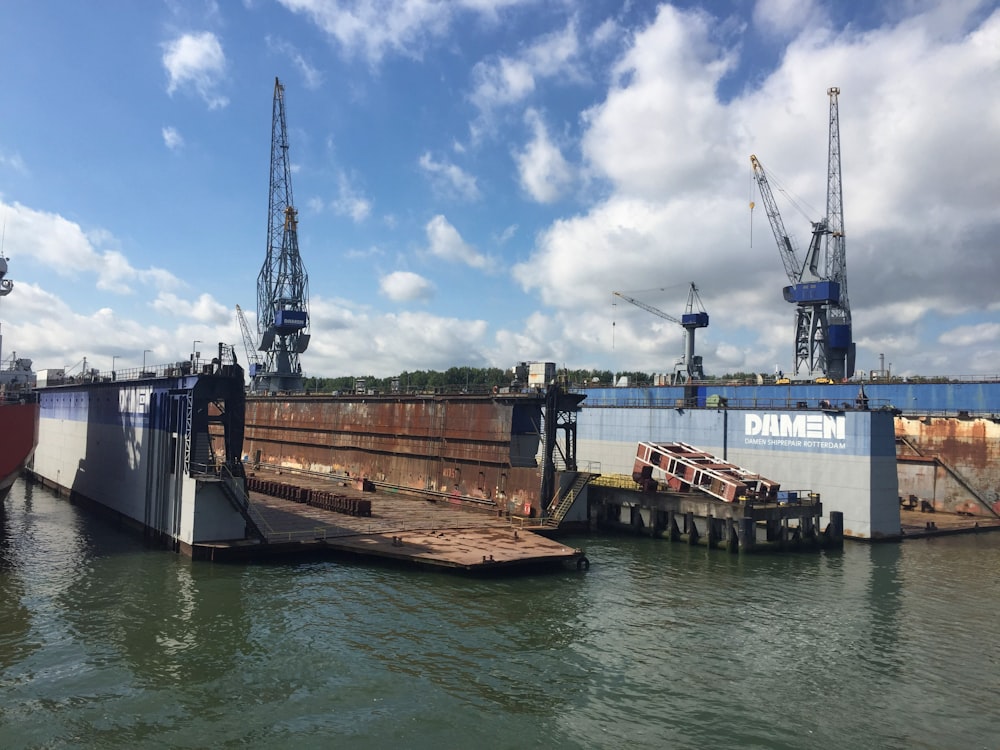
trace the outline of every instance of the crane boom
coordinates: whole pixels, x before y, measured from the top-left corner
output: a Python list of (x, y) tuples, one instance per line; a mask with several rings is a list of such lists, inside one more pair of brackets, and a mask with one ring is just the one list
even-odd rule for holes
[(254, 378), (261, 364), (255, 341), (240, 305), (236, 304), (236, 313), (244, 344), (249, 365), (249, 375)]
[(613, 294), (618, 297), (646, 311), (665, 319), (678, 325), (682, 325), (680, 320), (666, 313), (659, 309), (618, 291), (614, 291)]
[[(684, 328), (685, 332), (685, 353), (674, 372), (674, 380), (688, 382), (694, 379), (704, 379), (704, 373), (702, 365), (702, 357), (695, 355), (695, 329), (707, 327), (709, 323), (709, 317), (702, 307), (697, 287), (691, 282), (685, 311), (680, 320), (653, 306), (641, 301), (622, 292), (614, 291), (612, 294), (638, 307)], [(700, 310), (695, 313), (694, 304), (697, 299)]]
[(802, 273), (802, 267), (798, 259), (788, 234), (785, 229), (768, 181), (764, 168), (754, 154), (750, 158), (753, 171), (759, 190), (771, 227), (779, 248), (779, 252), (789, 280), (794, 284), (800, 281)]

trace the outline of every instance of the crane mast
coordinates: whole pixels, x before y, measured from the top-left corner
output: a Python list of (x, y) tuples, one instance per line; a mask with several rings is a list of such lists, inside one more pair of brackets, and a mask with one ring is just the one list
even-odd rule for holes
[(308, 278), (300, 258), (297, 235), (297, 213), (293, 202), (284, 101), (284, 88), (275, 77), (272, 113), (272, 137), (270, 167), (269, 208), (266, 257), (258, 277), (258, 333), (260, 337), (257, 349), (264, 354), (257, 375), (251, 378), (251, 390), (263, 392), (297, 391), (302, 389), (302, 377), (299, 357), (309, 345), (307, 300)]
[(834, 373), (834, 379), (845, 379), (853, 376), (855, 367), (855, 346), (852, 335), (852, 325), (847, 286), (845, 234), (844, 227), (838, 99), (840, 91), (839, 87), (830, 87), (827, 92), (830, 99), (827, 196), (827, 224), (829, 232), (826, 238), (826, 277), (839, 284), (839, 299), (829, 310), (830, 329), (831, 369)]
[[(641, 301), (622, 292), (614, 291), (613, 295), (622, 299), (644, 310), (683, 327), (685, 331), (685, 353), (675, 368), (673, 375), (673, 385), (681, 384), (705, 379), (701, 356), (695, 356), (695, 332), (697, 328), (707, 327), (709, 323), (709, 316), (703, 309), (696, 285), (691, 282), (684, 315), (678, 319), (653, 306)], [(698, 305), (698, 311), (694, 310), (696, 300)]]

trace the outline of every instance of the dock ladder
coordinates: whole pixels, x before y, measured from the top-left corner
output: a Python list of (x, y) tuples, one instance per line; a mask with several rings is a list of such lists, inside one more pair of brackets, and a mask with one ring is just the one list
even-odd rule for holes
[(545, 527), (558, 528), (582, 491), (591, 480), (600, 475), (589, 472), (577, 472), (573, 483), (559, 496), (555, 499), (550, 507), (550, 511), (544, 522)]

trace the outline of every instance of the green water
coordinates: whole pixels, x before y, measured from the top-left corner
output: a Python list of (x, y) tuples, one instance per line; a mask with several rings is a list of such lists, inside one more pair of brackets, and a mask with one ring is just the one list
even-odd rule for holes
[(842, 553), (747, 557), (636, 538), (579, 538), (592, 562), (590, 571), (483, 580), (412, 570), (321, 561), (250, 566), (195, 563), (171, 553), (147, 549), (134, 537), (35, 486), (17, 483), (0, 519), (0, 748), (276, 747), (423, 748), (1000, 748), (996, 709), (1000, 678), (1000, 534), (879, 545), (848, 544)]

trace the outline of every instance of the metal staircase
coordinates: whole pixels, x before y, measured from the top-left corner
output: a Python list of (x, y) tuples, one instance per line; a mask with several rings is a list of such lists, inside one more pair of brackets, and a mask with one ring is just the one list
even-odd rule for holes
[(591, 480), (600, 475), (588, 472), (577, 472), (575, 480), (564, 492), (553, 501), (548, 514), (544, 520), (543, 525), (552, 528), (558, 528), (582, 491)]
[(985, 509), (987, 513), (996, 517), (1000, 517), (1000, 513), (996, 511), (991, 503), (977, 491), (970, 480), (966, 477), (954, 466), (946, 462), (938, 455), (928, 455), (919, 444), (906, 436), (896, 436), (896, 442), (906, 446), (913, 452), (913, 456), (898, 455), (897, 461), (905, 463), (908, 459), (931, 463), (944, 469), (962, 489), (966, 491), (978, 505)]

